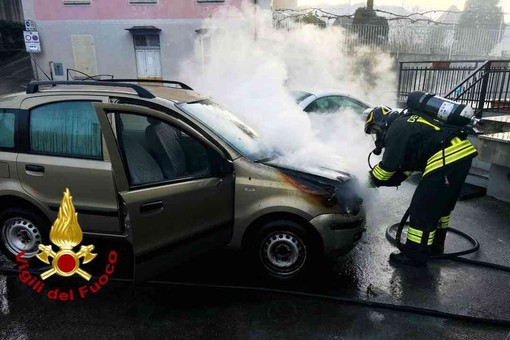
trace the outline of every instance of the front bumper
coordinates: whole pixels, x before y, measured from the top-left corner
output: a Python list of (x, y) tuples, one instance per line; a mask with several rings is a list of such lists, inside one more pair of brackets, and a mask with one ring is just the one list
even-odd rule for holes
[(353, 215), (331, 214), (323, 214), (316, 217), (309, 221), (316, 229), (318, 231), (322, 238), (324, 246), (324, 255), (328, 257), (337, 257), (348, 253), (357, 243), (361, 238), (363, 233), (366, 229), (366, 219), (365, 212), (363, 211), (354, 216)]

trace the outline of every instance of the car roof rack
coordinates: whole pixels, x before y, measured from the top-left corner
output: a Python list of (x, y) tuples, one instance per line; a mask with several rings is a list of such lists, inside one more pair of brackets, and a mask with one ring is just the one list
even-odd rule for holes
[(28, 83), (26, 91), (27, 94), (33, 94), (39, 92), (39, 86), (52, 85), (50, 86), (61, 85), (81, 85), (100, 86), (119, 87), (130, 88), (136, 92), (139, 97), (151, 99), (157, 97), (146, 89), (139, 85), (119, 82), (120, 83), (109, 81), (32, 81)]
[(166, 84), (179, 85), (182, 89), (189, 90), (193, 90), (190, 86), (182, 82), (170, 80), (148, 79), (117, 79), (113, 78), (115, 79), (105, 79), (103, 80), (101, 79), (97, 81), (114, 82), (125, 82), (156, 83)]

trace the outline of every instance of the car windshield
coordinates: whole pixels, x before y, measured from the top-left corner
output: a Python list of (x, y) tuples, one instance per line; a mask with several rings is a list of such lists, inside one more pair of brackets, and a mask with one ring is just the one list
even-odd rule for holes
[(297, 104), (301, 102), (313, 94), (307, 92), (301, 91), (291, 91), (291, 94), (294, 98)]
[(250, 127), (243, 122), (235, 115), (220, 105), (208, 99), (187, 103), (181, 103), (176, 105), (181, 109), (212, 129), (222, 139), (244, 156), (253, 161), (258, 161), (270, 158), (270, 153), (263, 145), (260, 141), (256, 132)]

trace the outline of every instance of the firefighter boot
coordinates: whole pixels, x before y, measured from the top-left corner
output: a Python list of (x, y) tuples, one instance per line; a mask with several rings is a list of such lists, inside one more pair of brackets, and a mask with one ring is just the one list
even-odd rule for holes
[(430, 255), (432, 256), (436, 256), (443, 255), (444, 253), (444, 247), (446, 236), (447, 231), (446, 228), (437, 228), (436, 231), (433, 243), (430, 248)]
[(426, 266), (426, 262), (411, 258), (404, 253), (402, 252), (396, 251), (391, 254), (390, 255), (390, 262), (394, 264), (401, 265), (420, 267)]

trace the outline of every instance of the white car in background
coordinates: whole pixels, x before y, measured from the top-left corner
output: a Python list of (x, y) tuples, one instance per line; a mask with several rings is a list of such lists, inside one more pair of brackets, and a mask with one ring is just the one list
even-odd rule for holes
[(358, 98), (346, 93), (340, 92), (318, 92), (314, 93), (302, 91), (291, 91), (291, 94), (294, 98), (296, 102), (305, 112), (326, 113), (330, 113), (345, 109), (350, 109), (362, 116), (366, 110), (375, 106), (362, 99)]

